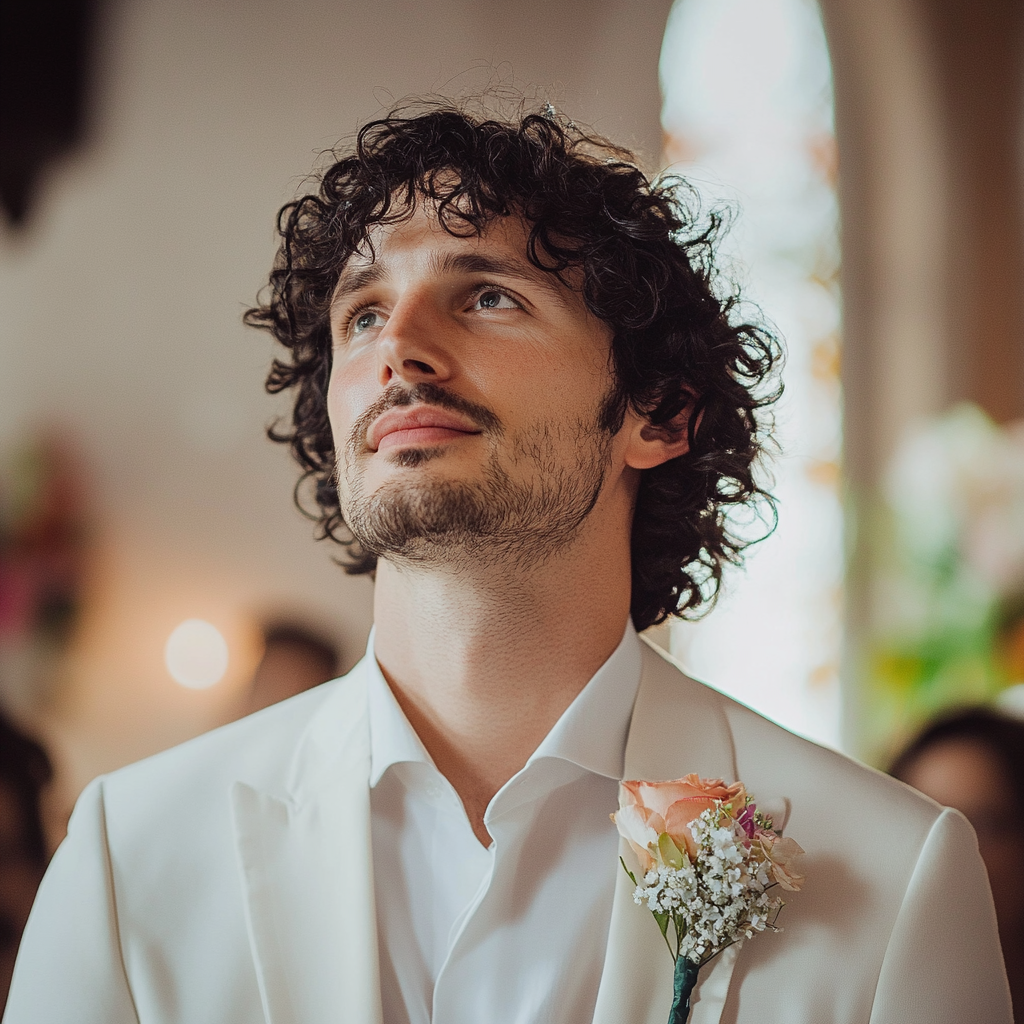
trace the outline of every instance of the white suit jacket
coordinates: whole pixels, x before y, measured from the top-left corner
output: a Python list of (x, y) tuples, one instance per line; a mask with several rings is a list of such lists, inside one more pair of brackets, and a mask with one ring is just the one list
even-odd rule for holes
[[(381, 1024), (370, 824), (366, 673), (357, 667), (351, 675), (92, 783), (80, 798), (69, 832), (42, 885), (22, 944), (4, 1024)], [(807, 884), (783, 910), (781, 934), (763, 933), (703, 969), (690, 1024), (1006, 1024), (1012, 1018), (990, 893), (972, 830), (960, 814), (940, 808), (901, 784), (789, 733), (690, 678), (646, 646), (643, 673), (627, 744), (626, 777), (659, 780), (688, 774), (740, 780), (806, 850)], [(672, 997), (672, 964), (651, 914), (632, 903), (629, 881), (620, 874), (594, 1024), (665, 1024)]]

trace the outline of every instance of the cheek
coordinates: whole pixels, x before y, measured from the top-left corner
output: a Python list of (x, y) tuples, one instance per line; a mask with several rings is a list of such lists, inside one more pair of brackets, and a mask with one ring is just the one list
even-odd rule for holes
[(544, 351), (529, 354), (508, 362), (476, 383), (481, 393), (489, 395), (494, 411), (503, 419), (529, 421), (558, 419), (570, 422), (590, 423), (610, 392), (613, 382), (606, 361), (602, 362), (589, 347), (581, 346), (567, 353)]
[(346, 444), (353, 425), (360, 415), (376, 398), (379, 390), (367, 376), (358, 372), (358, 367), (351, 362), (343, 363), (335, 359), (328, 387), (327, 408), (336, 452), (342, 451)]

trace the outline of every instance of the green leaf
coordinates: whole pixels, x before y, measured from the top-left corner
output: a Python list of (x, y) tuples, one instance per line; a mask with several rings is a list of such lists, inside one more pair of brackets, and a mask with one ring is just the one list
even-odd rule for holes
[(670, 867), (677, 870), (683, 867), (684, 861), (684, 856), (672, 839), (667, 833), (662, 833), (659, 837), (658, 844), (661, 857), (664, 863)]
[(667, 930), (671, 914), (668, 912), (652, 912), (660, 928), (662, 935), (667, 937)]

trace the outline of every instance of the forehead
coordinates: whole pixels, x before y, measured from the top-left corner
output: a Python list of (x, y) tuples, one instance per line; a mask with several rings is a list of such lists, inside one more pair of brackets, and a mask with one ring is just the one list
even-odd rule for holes
[(354, 291), (385, 278), (413, 273), (440, 276), (447, 274), (493, 273), (533, 282), (557, 294), (563, 294), (571, 291), (553, 274), (540, 269), (530, 262), (527, 253), (529, 230), (527, 223), (519, 216), (496, 217), (487, 222), (479, 232), (468, 230), (466, 234), (452, 234), (440, 222), (433, 204), (419, 202), (408, 217), (396, 223), (374, 225), (368, 233), (366, 247), (349, 258), (342, 269), (335, 291), (336, 296)]

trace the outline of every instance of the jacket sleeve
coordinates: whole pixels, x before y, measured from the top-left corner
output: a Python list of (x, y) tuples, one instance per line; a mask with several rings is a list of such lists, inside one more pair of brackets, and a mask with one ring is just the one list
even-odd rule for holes
[(40, 887), (19, 950), (3, 1024), (139, 1024), (123, 963), (106, 832), (102, 780), (96, 780), (82, 793), (69, 826), (69, 834), (56, 853)]
[(963, 1024), (980, 1021), (986, 1024), (1012, 1024), (1012, 1009), (987, 876), (971, 826), (960, 813), (946, 808), (936, 820), (924, 844), (894, 926), (882, 964), (870, 1020), (871, 1024)]

